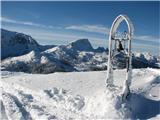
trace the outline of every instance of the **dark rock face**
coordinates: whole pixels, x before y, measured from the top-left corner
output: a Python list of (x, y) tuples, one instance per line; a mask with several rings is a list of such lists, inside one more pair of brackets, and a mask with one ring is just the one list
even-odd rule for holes
[(80, 51), (93, 51), (93, 48), (91, 44), (88, 39), (80, 39), (76, 41), (71, 43), (72, 49)]
[(103, 47), (99, 47), (93, 51), (101, 53), (104, 52), (108, 52), (108, 49), (106, 49)]
[(12, 57), (22, 55), (28, 53), (33, 50), (38, 50), (39, 48), (39, 44), (31, 37), (27, 35), (21, 33), (13, 32), (2, 29), (1, 32), (1, 59), (4, 59), (8, 57)]

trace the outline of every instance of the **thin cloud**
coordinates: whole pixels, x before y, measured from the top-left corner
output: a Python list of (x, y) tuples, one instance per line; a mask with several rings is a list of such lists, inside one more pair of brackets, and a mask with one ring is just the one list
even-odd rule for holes
[(68, 40), (68, 43), (76, 40), (86, 38), (84, 39), (89, 39), (91, 43), (95, 46), (102, 46), (107, 45), (107, 41), (106, 43), (105, 39), (96, 37), (81, 35), (64, 34), (55, 33), (51, 32), (35, 32), (33, 33), (32, 31), (32, 34), (35, 38), (43, 40), (47, 39), (48, 40), (61, 40), (62, 42), (66, 40), (67, 42)]
[[(55, 44), (58, 44), (55, 42), (59, 42), (57, 43), (63, 44), (67, 44), (78, 39), (84, 39), (82, 38), (89, 39), (93, 46), (96, 47), (101, 46), (105, 46), (103, 47), (107, 46), (108, 42), (105, 41), (108, 40), (104, 38), (94, 37), (87, 35), (80, 35), (66, 34), (62, 33), (64, 34), (54, 32), (49, 30), (34, 30), (29, 28), (15, 27), (8, 26), (8, 27), (3, 28), (5, 29), (18, 32), (22, 32), (26, 34), (30, 35), (41, 43), (45, 43), (46, 40), (46, 45), (48, 41), (52, 43), (54, 42), (52, 41), (55, 41), (54, 45)], [(49, 42), (48, 44), (50, 44)]]
[[(109, 35), (110, 28), (105, 27), (102, 25), (72, 25), (67, 27), (64, 29), (76, 30), (80, 31), (89, 32), (96, 33), (105, 34)], [(159, 43), (159, 41), (160, 39), (153, 36), (145, 35), (135, 35), (134, 38), (135, 39), (143, 41), (146, 41)]]
[(105, 34), (109, 34), (109, 28), (105, 27), (102, 25), (70, 25), (72, 26), (67, 26), (66, 29), (75, 30), (83, 31), (88, 32), (96, 33)]
[[(102, 25), (73, 25), (65, 27), (65, 29), (70, 30), (75, 30), (87, 32), (96, 33), (104, 34), (107, 35), (105, 34), (109, 35), (110, 28), (108, 28)], [(57, 27), (50, 25), (47, 26), (47, 25), (40, 24), (28, 21), (24, 21), (16, 20), (5, 17), (1, 17), (1, 22), (11, 23), (16, 24), (25, 25), (37, 27), (52, 29), (61, 29), (60, 25), (59, 27)], [(134, 39), (140, 40), (145, 42), (146, 41), (151, 42), (155, 42), (159, 44), (160, 39), (153, 36), (147, 35), (134, 35)]]
[(143, 35), (137, 36), (135, 34), (134, 39), (145, 41), (154, 42), (159, 42), (160, 39), (152, 36), (147, 35)]
[[(28, 21), (22, 21), (6, 18), (8, 17), (1, 17), (1, 22), (11, 23), (15, 24), (26, 25), (37, 27), (48, 28), (52, 29), (57, 27), (55, 27), (50, 25), (49, 26), (45, 25), (32, 22)], [(59, 26), (58, 28), (60, 28)]]

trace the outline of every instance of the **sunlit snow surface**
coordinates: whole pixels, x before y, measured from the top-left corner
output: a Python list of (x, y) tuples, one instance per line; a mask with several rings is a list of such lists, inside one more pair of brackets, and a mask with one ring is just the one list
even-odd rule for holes
[(45, 120), (52, 119), (65, 120), (80, 119), (84, 120), (85, 119), (93, 120), (94, 119), (123, 119), (127, 118), (131, 119), (135, 118), (144, 119), (160, 119), (160, 71), (157, 69), (146, 69), (133, 69), (133, 78), (131, 88), (131, 94), (127, 101), (122, 101), (121, 97), (122, 87), (125, 77), (125, 70), (115, 70), (114, 73), (115, 76), (114, 87), (108, 88), (105, 87), (106, 71), (96, 72), (74, 72), (64, 73), (62, 72), (49, 74), (45, 75), (41, 74), (29, 74), (23, 73), (2, 71), (1, 75), (2, 77), (1, 84), (1, 89), (2, 93), (1, 98), (1, 112), (2, 114), (1, 119), (17, 120), (21, 120), (25, 119), (30, 120), (41, 119)]

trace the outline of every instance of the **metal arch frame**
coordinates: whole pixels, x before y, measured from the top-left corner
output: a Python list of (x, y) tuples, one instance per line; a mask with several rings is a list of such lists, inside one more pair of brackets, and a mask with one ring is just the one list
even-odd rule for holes
[(112, 46), (117, 29), (122, 21), (125, 21), (128, 27), (129, 36), (128, 37), (128, 44), (127, 61), (127, 67), (126, 80), (124, 81), (123, 94), (123, 98), (126, 98), (128, 95), (130, 91), (130, 87), (129, 89), (131, 82), (131, 78), (132, 68), (131, 63), (132, 61), (131, 45), (131, 38), (132, 40), (134, 30), (133, 25), (129, 18), (125, 15), (119, 15), (114, 21), (112, 24), (110, 31), (109, 40), (109, 53), (108, 58), (107, 75), (106, 86), (113, 86), (113, 74), (112, 57), (113, 53)]

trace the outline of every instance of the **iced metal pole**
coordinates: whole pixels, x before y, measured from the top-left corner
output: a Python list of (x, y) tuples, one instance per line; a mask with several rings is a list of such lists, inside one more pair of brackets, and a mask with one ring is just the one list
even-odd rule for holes
[(109, 42), (109, 49), (108, 60), (107, 71), (107, 75), (106, 86), (110, 86), (113, 85), (113, 70), (111, 60), (112, 62), (112, 36), (111, 31), (110, 29)]

